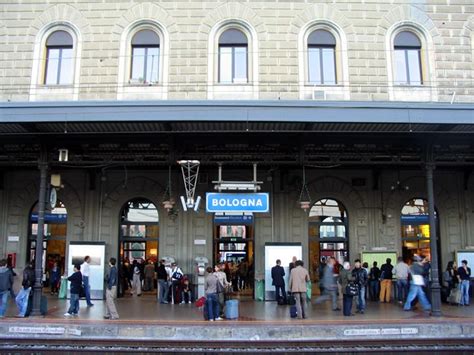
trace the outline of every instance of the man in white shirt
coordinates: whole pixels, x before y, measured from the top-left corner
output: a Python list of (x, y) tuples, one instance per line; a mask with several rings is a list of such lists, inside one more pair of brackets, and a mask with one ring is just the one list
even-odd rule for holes
[(87, 306), (90, 307), (95, 306), (93, 305), (95, 304), (91, 303), (90, 292), (89, 275), (90, 269), (89, 264), (90, 260), (90, 256), (85, 256), (84, 261), (82, 265), (80, 270), (82, 275), (83, 284), (86, 300)]
[(404, 303), (408, 294), (409, 285), (408, 278), (409, 270), (409, 266), (404, 262), (402, 257), (398, 257), (396, 266), (394, 267), (393, 272), (395, 274), (397, 281), (396, 280), (397, 294), (398, 301), (401, 305)]

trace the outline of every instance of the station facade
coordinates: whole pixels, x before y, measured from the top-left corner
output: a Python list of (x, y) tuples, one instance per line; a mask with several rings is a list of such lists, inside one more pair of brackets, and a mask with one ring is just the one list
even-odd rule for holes
[[(329, 4), (314, 2), (236, 2), (216, 3), (175, 1), (169, 2), (85, 2), (76, 0), (66, 4), (53, 1), (46, 4), (7, 4), (0, 20), (1, 48), (1, 123), (0, 254), (13, 254), (20, 268), (33, 257), (36, 246), (38, 202), (41, 181), (37, 166), (47, 166), (48, 186), (51, 174), (61, 175), (56, 204), (45, 216), (44, 260), (66, 260), (68, 243), (80, 241), (105, 242), (107, 257), (142, 258), (174, 257), (186, 273), (193, 274), (195, 257), (207, 257), (210, 262), (248, 260), (252, 281), (264, 278), (264, 247), (266, 243), (302, 243), (303, 259), (315, 278), (320, 257), (334, 255), (340, 261), (357, 259), (364, 250), (391, 250), (408, 259), (414, 253), (431, 253), (428, 213), (427, 171), (434, 172), (434, 197), (440, 266), (454, 259), (456, 251), (474, 246), (474, 144), (474, 89), (473, 85), (474, 9), (467, 4), (441, 5), (427, 1), (422, 7), (403, 3), (355, 5), (352, 1)], [(198, 159), (201, 163), (195, 196), (214, 192), (219, 163), (226, 181), (250, 181), (255, 163), (262, 190), (270, 195), (270, 212), (226, 216), (205, 212), (204, 202), (198, 211), (183, 211), (178, 200), (185, 191), (177, 159)], [(162, 203), (171, 197), (178, 203), (167, 211)], [(67, 148), (68, 161), (58, 161), (58, 151)], [(309, 208), (301, 209), (301, 201), (310, 200)]]

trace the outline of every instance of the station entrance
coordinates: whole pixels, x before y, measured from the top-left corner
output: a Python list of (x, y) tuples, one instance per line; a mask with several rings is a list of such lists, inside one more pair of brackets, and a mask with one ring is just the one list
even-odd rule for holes
[(221, 263), (225, 263), (225, 271), (228, 280), (232, 285), (232, 291), (242, 296), (253, 297), (254, 279), (254, 227), (252, 215), (220, 215), (216, 214), (214, 217), (213, 236), (213, 242), (214, 257), (213, 264)]
[[(55, 207), (45, 213), (44, 218), (44, 229), (42, 265), (43, 271), (43, 283), (45, 292), (54, 292), (60, 281), (60, 276), (64, 274), (65, 270), (66, 243), (67, 237), (67, 211), (65, 206), (61, 201), (57, 201)], [(31, 261), (35, 259), (36, 241), (38, 230), (38, 202), (33, 207), (30, 213), (29, 224), (29, 231), (27, 259)]]
[[(132, 264), (136, 260), (143, 274), (146, 263), (157, 263), (159, 244), (159, 220), (157, 208), (151, 201), (143, 198), (137, 198), (129, 201), (123, 207), (120, 215), (119, 246), (119, 274), (120, 280), (118, 290), (118, 297), (123, 296), (127, 290), (131, 289), (131, 282), (133, 274)], [(152, 288), (156, 288), (154, 284)]]

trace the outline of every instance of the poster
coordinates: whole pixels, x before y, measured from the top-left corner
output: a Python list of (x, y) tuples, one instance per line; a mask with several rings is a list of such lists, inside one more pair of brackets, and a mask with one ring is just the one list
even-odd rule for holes
[(386, 262), (386, 259), (389, 258), (391, 259), (391, 264), (396, 266), (397, 262), (397, 252), (395, 251), (362, 251), (361, 253), (361, 257), (362, 263), (367, 262), (369, 266), (369, 271), (372, 267), (374, 261), (377, 261), (378, 265), (377, 265), (379, 269), (383, 264), (387, 263)]
[[(91, 260), (89, 264), (90, 266), (90, 271), (89, 280), (91, 292), (91, 299), (103, 299), (104, 291), (104, 275), (106, 262), (105, 261), (105, 242), (70, 242), (69, 246), (68, 255), (67, 276), (70, 276), (73, 272), (73, 266), (77, 264), (81, 265), (84, 261), (84, 256), (90, 256)], [(71, 287), (69, 283), (68, 288)], [(68, 294), (69, 296), (69, 289)]]
[(277, 259), (281, 259), (281, 265), (284, 269), (285, 273), (285, 288), (288, 292), (289, 276), (289, 265), (292, 261), (293, 255), (300, 261), (302, 258), (302, 247), (300, 243), (265, 243), (265, 300), (275, 300), (275, 288), (272, 284), (271, 270), (276, 264)]

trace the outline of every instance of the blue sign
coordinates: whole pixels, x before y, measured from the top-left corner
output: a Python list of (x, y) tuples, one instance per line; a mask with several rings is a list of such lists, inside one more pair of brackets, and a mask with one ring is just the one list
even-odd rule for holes
[(217, 225), (249, 225), (253, 224), (253, 215), (216, 215), (218, 214), (214, 215), (214, 223)]
[(259, 212), (263, 213), (269, 211), (269, 193), (206, 193), (206, 211), (211, 213), (218, 212)]
[[(59, 214), (45, 213), (44, 216), (44, 221), (45, 223), (58, 224), (67, 223), (67, 214)], [(38, 221), (38, 214), (39, 213), (35, 212), (31, 214), (31, 222), (33, 223), (37, 223)]]

